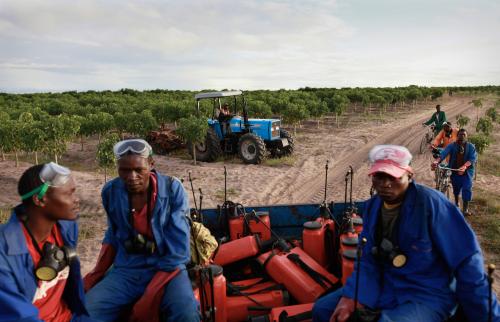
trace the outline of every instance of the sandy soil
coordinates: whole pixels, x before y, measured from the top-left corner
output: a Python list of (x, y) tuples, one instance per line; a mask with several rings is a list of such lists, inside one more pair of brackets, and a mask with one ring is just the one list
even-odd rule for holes
[[(433, 174), (429, 169), (431, 158), (429, 153), (422, 155), (418, 153), (420, 141), (425, 132), (421, 123), (429, 118), (434, 111), (435, 102), (429, 102), (410, 110), (398, 111), (389, 115), (384, 121), (360, 121), (360, 116), (353, 116), (348, 128), (336, 128), (333, 123), (323, 125), (318, 129), (315, 122), (308, 122), (297, 132), (295, 161), (293, 166), (245, 165), (236, 160), (226, 160), (226, 162), (192, 164), (191, 160), (177, 156), (156, 156), (156, 168), (161, 172), (184, 179), (184, 186), (188, 191), (192, 204), (192, 197), (187, 175), (190, 171), (196, 191), (201, 188), (204, 194), (203, 207), (214, 207), (223, 200), (224, 178), (224, 166), (227, 166), (228, 178), (229, 199), (248, 205), (298, 203), (320, 202), (323, 198), (325, 161), (329, 159), (328, 191), (327, 200), (344, 201), (344, 176), (350, 164), (354, 169), (353, 199), (357, 200), (366, 199), (369, 195), (370, 183), (367, 176), (368, 167), (367, 156), (370, 149), (377, 144), (398, 144), (407, 146), (414, 156), (412, 165), (416, 172), (416, 181), (433, 186)], [(83, 232), (85, 241), (80, 243), (79, 250), (83, 272), (88, 272), (93, 266), (97, 257), (106, 224), (105, 215), (100, 204), (100, 193), (103, 183), (103, 176), (95, 171), (94, 151), (96, 140), (84, 144), (84, 151), (80, 152), (80, 144), (71, 144), (68, 153), (63, 158), (62, 164), (67, 164), (74, 169), (81, 201), (81, 226), (86, 228)], [(24, 162), (16, 169), (13, 161), (0, 162), (0, 207), (12, 206), (17, 202), (16, 183), (20, 175), (31, 164)], [(455, 115), (462, 113), (475, 120), (476, 111), (470, 103), (471, 97), (443, 97), (439, 102), (450, 120), (455, 124)], [(500, 178), (479, 174), (475, 185), (489, 191), (500, 193)], [(487, 99), (480, 113), (485, 112), (493, 103), (493, 99)]]

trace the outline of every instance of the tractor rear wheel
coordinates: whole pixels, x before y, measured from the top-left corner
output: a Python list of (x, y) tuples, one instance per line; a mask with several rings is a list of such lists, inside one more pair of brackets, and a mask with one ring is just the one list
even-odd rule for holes
[[(196, 160), (206, 162), (212, 162), (218, 159), (223, 154), (218, 136), (212, 128), (209, 128), (204, 142), (195, 144), (194, 148), (196, 152)], [(191, 142), (187, 142), (187, 146), (189, 154), (193, 157), (193, 147)]]
[(244, 163), (251, 164), (257, 164), (261, 163), (265, 156), (266, 150), (265, 144), (263, 140), (258, 136), (252, 133), (249, 133), (242, 135), (238, 142), (238, 152), (239, 156), (243, 161)]

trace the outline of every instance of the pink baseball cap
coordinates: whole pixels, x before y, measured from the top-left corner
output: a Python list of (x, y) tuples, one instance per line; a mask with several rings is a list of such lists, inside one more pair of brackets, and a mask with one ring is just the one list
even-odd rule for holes
[(402, 177), (406, 172), (413, 173), (413, 169), (409, 165), (412, 158), (410, 151), (406, 147), (394, 145), (376, 145), (369, 153), (369, 158), (371, 165), (369, 172), (369, 176), (377, 172), (384, 172), (396, 178)]

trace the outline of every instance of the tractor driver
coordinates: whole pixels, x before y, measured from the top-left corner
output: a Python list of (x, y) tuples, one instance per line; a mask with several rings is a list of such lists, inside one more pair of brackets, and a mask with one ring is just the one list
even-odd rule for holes
[[(483, 265), (484, 260), (476, 236), (458, 209), (440, 192), (415, 182), (410, 164), (412, 156), (406, 147), (390, 145), (378, 145), (369, 152), (371, 167), (368, 174), (377, 193), (365, 203), (363, 219), (365, 223), (361, 237), (368, 240), (363, 247), (359, 264), (342, 288), (319, 299), (313, 307), (313, 321), (326, 321), (345, 322), (355, 311), (355, 297), (357, 293), (358, 307), (365, 313), (370, 310), (376, 321), (383, 322), (393, 321), (404, 322), (443, 322), (453, 314), (459, 304), (468, 321), (486, 322), (489, 312), (489, 284)], [(500, 322), (500, 308), (493, 292), (491, 306), (492, 321)]]
[(132, 318), (138, 320), (158, 321), (161, 315), (163, 321), (179, 321), (196, 322), (200, 320), (198, 307), (185, 266), (190, 261), (190, 232), (187, 217), (189, 210), (188, 198), (181, 182), (175, 178), (163, 175), (155, 170), (151, 147), (146, 141), (139, 139), (129, 139), (117, 143), (112, 150), (116, 158), (119, 177), (108, 182), (102, 189), (102, 202), (108, 218), (108, 226), (96, 266), (84, 279), (89, 315), (101, 321), (116, 321), (123, 310), (133, 305)]
[(230, 106), (226, 103), (225, 103), (219, 108), (218, 120), (221, 126), (221, 130), (224, 135), (230, 129), (229, 122), (232, 116), (231, 112), (230, 111)]

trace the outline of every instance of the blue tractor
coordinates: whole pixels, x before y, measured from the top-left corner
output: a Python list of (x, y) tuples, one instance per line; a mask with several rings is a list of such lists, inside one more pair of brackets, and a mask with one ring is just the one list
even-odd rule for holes
[[(294, 144), (293, 139), (287, 131), (281, 128), (281, 121), (277, 119), (249, 119), (245, 99), (242, 91), (220, 91), (195, 94), (196, 107), (199, 112), (201, 100), (213, 100), (212, 117), (208, 119), (209, 128), (204, 143), (195, 144), (196, 158), (201, 161), (210, 162), (214, 161), (224, 154), (238, 154), (245, 164), (260, 164), (268, 153), (273, 157), (280, 157), (289, 155), (293, 153)], [(188, 152), (192, 154), (192, 146), (188, 141)]]

